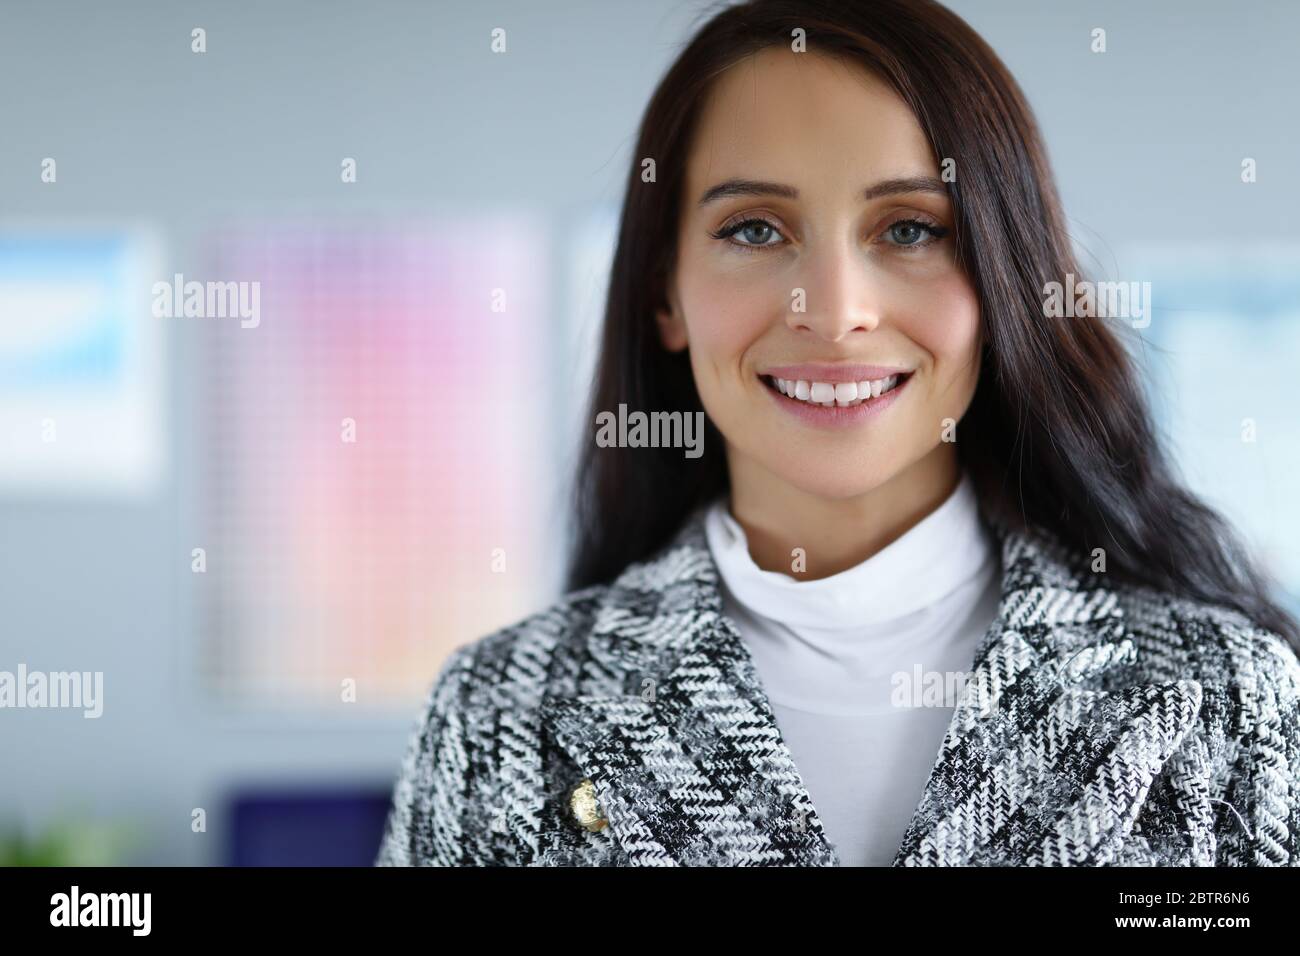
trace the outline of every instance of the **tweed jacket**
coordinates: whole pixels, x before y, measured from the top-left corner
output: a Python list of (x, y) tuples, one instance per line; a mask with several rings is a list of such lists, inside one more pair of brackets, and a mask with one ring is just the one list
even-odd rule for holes
[[(547, 610), (455, 650), (438, 675), (408, 745), (376, 863), (380, 865), (707, 865), (840, 866), (777, 724), (744, 643), (722, 611), (718, 574), (704, 536), (701, 507), (656, 556), (628, 567), (614, 582), (571, 593)], [(991, 522), (1001, 559), (1001, 595), (997, 618), (981, 640), (929, 776), (893, 862), (893, 866), (1183, 866), (1300, 864), (1300, 663), (1285, 641), (1230, 610), (1114, 583), (1041, 529), (1013, 530)]]

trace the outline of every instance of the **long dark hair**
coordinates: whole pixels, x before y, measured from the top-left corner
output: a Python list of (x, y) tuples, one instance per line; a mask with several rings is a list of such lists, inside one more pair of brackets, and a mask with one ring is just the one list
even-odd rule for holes
[[(1019, 87), (994, 52), (961, 18), (932, 0), (752, 0), (719, 11), (690, 41), (656, 89), (641, 123), (621, 215), (590, 415), (619, 409), (703, 411), (686, 352), (670, 353), (659, 342), (654, 315), (665, 302), (667, 280), (674, 263), (686, 161), (701, 102), (711, 82), (730, 65), (766, 47), (789, 44), (801, 29), (809, 50), (852, 59), (886, 80), (911, 108), (937, 157), (956, 157), (959, 173), (949, 187), (956, 220), (956, 254), (980, 301), (984, 336), (981, 376), (956, 445), (985, 511), (1016, 527), (1039, 525), (1082, 552), (1105, 548), (1108, 575), (1235, 609), (1300, 648), (1300, 626), (1271, 598), (1269, 584), (1228, 522), (1179, 483), (1161, 446), (1133, 364), (1117, 333), (1099, 318), (1044, 317), (1045, 283), (1084, 275), (1076, 262), (1038, 128)], [(681, 449), (597, 447), (588, 432), (575, 485), (576, 538), (567, 583), (574, 589), (609, 580), (666, 543), (695, 507), (728, 490), (725, 455), (685, 458)], [(706, 416), (705, 447), (722, 448), (721, 436)], [(655, 181), (642, 179), (642, 159), (655, 159)]]

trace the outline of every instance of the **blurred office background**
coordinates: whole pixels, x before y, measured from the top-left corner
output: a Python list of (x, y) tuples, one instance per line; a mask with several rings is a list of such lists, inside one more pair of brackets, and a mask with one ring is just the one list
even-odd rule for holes
[[(0, 289), (0, 670), (104, 672), (102, 717), (49, 708), (0, 710), (0, 847), (16, 859), (183, 864), (369, 862), (395, 773), (428, 685), (450, 649), (538, 609), (559, 594), (566, 545), (565, 494), (622, 185), (637, 124), (652, 87), (707, 8), (694, 2), (71, 3), (0, 3)], [(1076, 239), (1095, 278), (1152, 282), (1153, 318), (1137, 340), (1163, 424), (1190, 481), (1246, 529), (1298, 608), (1300, 500), (1289, 492), (1300, 449), (1292, 376), (1300, 349), (1300, 133), (1294, 121), (1300, 8), (1290, 3), (953, 1), (1018, 76), (1043, 127)], [(259, 282), (259, 319), (154, 316), (152, 287), (185, 280)], [(506, 29), (507, 53), (490, 52), (495, 27)], [(1106, 53), (1090, 51), (1094, 27), (1106, 29)], [(1242, 159), (1256, 160), (1257, 182), (1242, 182)], [(205, 29), (206, 53), (191, 52), (193, 28)], [(341, 181), (346, 160), (356, 160), (356, 182)]]

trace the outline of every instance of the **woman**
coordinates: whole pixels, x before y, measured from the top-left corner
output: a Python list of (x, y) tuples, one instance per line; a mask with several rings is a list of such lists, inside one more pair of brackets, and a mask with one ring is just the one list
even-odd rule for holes
[(963, 21), (936, 3), (899, 0), (844, 4), (757, 0), (718, 13), (680, 54), (648, 106), (628, 180), (592, 411), (707, 413), (702, 457), (675, 447), (585, 447), (570, 594), (549, 610), (456, 651), (436, 681), (396, 789), (379, 863), (461, 865), (1272, 865), (1300, 863), (1300, 731), (1297, 720), (1300, 636), (1223, 520), (1178, 484), (1159, 446), (1135, 373), (1110, 320), (1045, 310), (1048, 284), (1079, 275), (1038, 131), (1018, 87), (992, 51)]

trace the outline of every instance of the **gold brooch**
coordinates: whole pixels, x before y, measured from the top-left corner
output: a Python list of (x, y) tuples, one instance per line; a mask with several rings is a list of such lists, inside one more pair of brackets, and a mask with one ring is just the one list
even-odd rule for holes
[(571, 792), (569, 800), (570, 811), (576, 822), (588, 831), (596, 832), (608, 826), (608, 821), (600, 809), (595, 789), (590, 779), (583, 779)]

